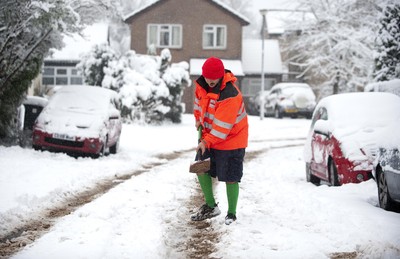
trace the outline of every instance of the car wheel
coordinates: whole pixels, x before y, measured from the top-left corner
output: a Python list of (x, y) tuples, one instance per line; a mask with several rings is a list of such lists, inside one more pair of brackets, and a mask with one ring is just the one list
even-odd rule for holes
[(387, 210), (389, 210), (393, 209), (394, 205), (394, 203), (390, 196), (388, 189), (386, 178), (384, 172), (380, 171), (378, 175), (377, 183), (378, 191), (379, 204), (380, 208)]
[(279, 107), (276, 107), (274, 111), (274, 115), (276, 119), (277, 118), (281, 119), (283, 117), (281, 112), (280, 111)]
[(31, 146), (33, 147), (33, 149), (37, 151), (41, 151), (42, 150), (41, 146), (35, 145)]
[(98, 157), (102, 157), (106, 155), (107, 153), (107, 145), (108, 139), (107, 136), (100, 151), (98, 155), (96, 156)]
[(100, 152), (99, 156), (102, 157), (106, 155), (106, 142), (102, 147), (101, 151)]
[(337, 169), (335, 162), (331, 159), (329, 163), (329, 179), (331, 186), (338, 186), (340, 185), (338, 180), (338, 176)]
[(116, 154), (119, 146), (119, 138), (114, 145), (110, 147), (110, 154)]
[(316, 185), (319, 185), (320, 183), (320, 179), (317, 177), (311, 174), (311, 171), (309, 163), (306, 163), (306, 178), (307, 182), (310, 182)]

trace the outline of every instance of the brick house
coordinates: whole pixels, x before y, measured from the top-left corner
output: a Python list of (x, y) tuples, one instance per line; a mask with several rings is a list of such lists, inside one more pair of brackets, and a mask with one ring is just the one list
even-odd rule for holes
[[(225, 4), (217, 0), (158, 0), (125, 16), (124, 21), (130, 26), (130, 48), (139, 54), (160, 54), (161, 49), (168, 48), (172, 55), (172, 62), (186, 61), (190, 66), (190, 76), (193, 81), (201, 74), (201, 67), (208, 56), (216, 56), (222, 59), (226, 68), (231, 70), (238, 79), (238, 84), (242, 91), (247, 106), (252, 97), (260, 91), (261, 85), (261, 39), (243, 39), (242, 34), (243, 27), (249, 25), (248, 19)], [(77, 73), (75, 65), (80, 61), (79, 54), (88, 51), (95, 44), (108, 43), (108, 25), (101, 23), (90, 26), (84, 31), (86, 42), (81, 42), (80, 37), (78, 39), (66, 37), (64, 41), (66, 47), (60, 51), (56, 51), (51, 58), (46, 59), (43, 69), (44, 73), (40, 76), (35, 84), (40, 89), (46, 89), (61, 84), (79, 83), (83, 79)], [(284, 80), (287, 73), (283, 68), (278, 38), (265, 38), (265, 89), (269, 89), (276, 83)], [(182, 101), (185, 105), (185, 111), (190, 114), (193, 110), (194, 88), (189, 87), (185, 89)], [(79, 51), (75, 48), (80, 45)]]
[[(158, 54), (162, 49), (167, 48), (171, 51), (173, 62), (187, 61), (191, 65), (190, 70), (192, 79), (196, 78), (201, 70), (201, 66), (205, 59), (211, 56), (216, 56), (220, 58), (224, 61), (225, 67), (231, 69), (239, 79), (244, 75), (242, 65), (242, 27), (249, 25), (248, 19), (221, 2), (216, 0), (159, 0), (138, 10), (124, 17), (124, 21), (130, 26), (131, 35), (131, 49), (141, 54)], [(192, 113), (193, 107), (193, 86), (185, 89), (183, 100), (186, 106), (186, 112)]]

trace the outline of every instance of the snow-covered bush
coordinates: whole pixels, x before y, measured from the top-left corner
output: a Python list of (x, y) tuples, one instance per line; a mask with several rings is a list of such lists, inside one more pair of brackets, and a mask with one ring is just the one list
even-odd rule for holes
[(101, 86), (104, 78), (104, 68), (108, 66), (108, 64), (117, 58), (115, 52), (106, 44), (102, 44), (98, 45), (95, 45), (90, 52), (85, 54), (82, 58), (82, 61), (78, 64), (78, 68), (82, 71), (85, 79), (85, 83), (89, 85)]
[(399, 96), (400, 96), (400, 79), (393, 79), (391, 80), (385, 81), (381, 81), (370, 83), (367, 85), (366, 86), (364, 89), (365, 92), (387, 92), (395, 94)]
[[(103, 87), (112, 89), (119, 92), (121, 113), (125, 121), (138, 121), (148, 123), (157, 123), (168, 119), (175, 123), (180, 122), (180, 118), (183, 110), (181, 103), (181, 98), (184, 86), (189, 84), (188, 63), (170, 64), (171, 59), (169, 50), (163, 50), (161, 56), (140, 55), (131, 50), (127, 52), (119, 58), (105, 48), (96, 47), (93, 51), (94, 53), (87, 54), (79, 66), (82, 70), (84, 76), (99, 79), (101, 78), (93, 76), (94, 71), (102, 71), (101, 83), (97, 84)], [(102, 55), (99, 55), (98, 49), (103, 50)], [(89, 84), (94, 81), (85, 80)], [(101, 58), (105, 59), (104, 63)]]
[(190, 77), (188, 71), (190, 65), (186, 62), (182, 62), (169, 65), (172, 58), (169, 49), (164, 49), (161, 53), (161, 66), (162, 78), (166, 84), (169, 90), (170, 95), (163, 99), (163, 104), (171, 109), (164, 116), (175, 123), (181, 123), (181, 114), (183, 113), (184, 109), (182, 102), (182, 96), (184, 87), (190, 86), (191, 82)]
[(191, 81), (188, 73), (187, 72), (189, 66), (187, 62), (182, 62), (174, 64), (168, 67), (162, 77), (168, 87), (170, 94), (167, 98), (164, 99), (163, 104), (171, 108), (169, 112), (165, 116), (173, 122), (178, 123), (176, 122), (181, 122), (181, 114), (183, 113), (184, 109), (183, 105), (181, 101), (184, 87), (190, 86)]

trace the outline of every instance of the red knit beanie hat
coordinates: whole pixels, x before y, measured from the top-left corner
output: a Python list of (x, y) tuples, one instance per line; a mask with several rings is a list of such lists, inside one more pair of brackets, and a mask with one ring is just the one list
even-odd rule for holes
[(225, 72), (224, 66), (221, 60), (215, 57), (209, 57), (204, 63), (202, 67), (202, 74), (205, 78), (213, 80), (221, 78), (224, 76)]

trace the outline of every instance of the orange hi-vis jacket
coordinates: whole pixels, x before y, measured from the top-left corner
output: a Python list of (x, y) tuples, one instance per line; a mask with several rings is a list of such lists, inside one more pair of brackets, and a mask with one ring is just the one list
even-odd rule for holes
[(196, 81), (194, 108), (194, 114), (196, 121), (199, 121), (203, 127), (202, 138), (206, 144), (206, 148), (211, 148), (219, 150), (232, 150), (242, 148), (246, 148), (248, 143), (248, 120), (241, 92), (235, 84), (237, 79), (229, 70), (225, 70), (224, 78), (214, 88), (210, 88), (202, 75)]

